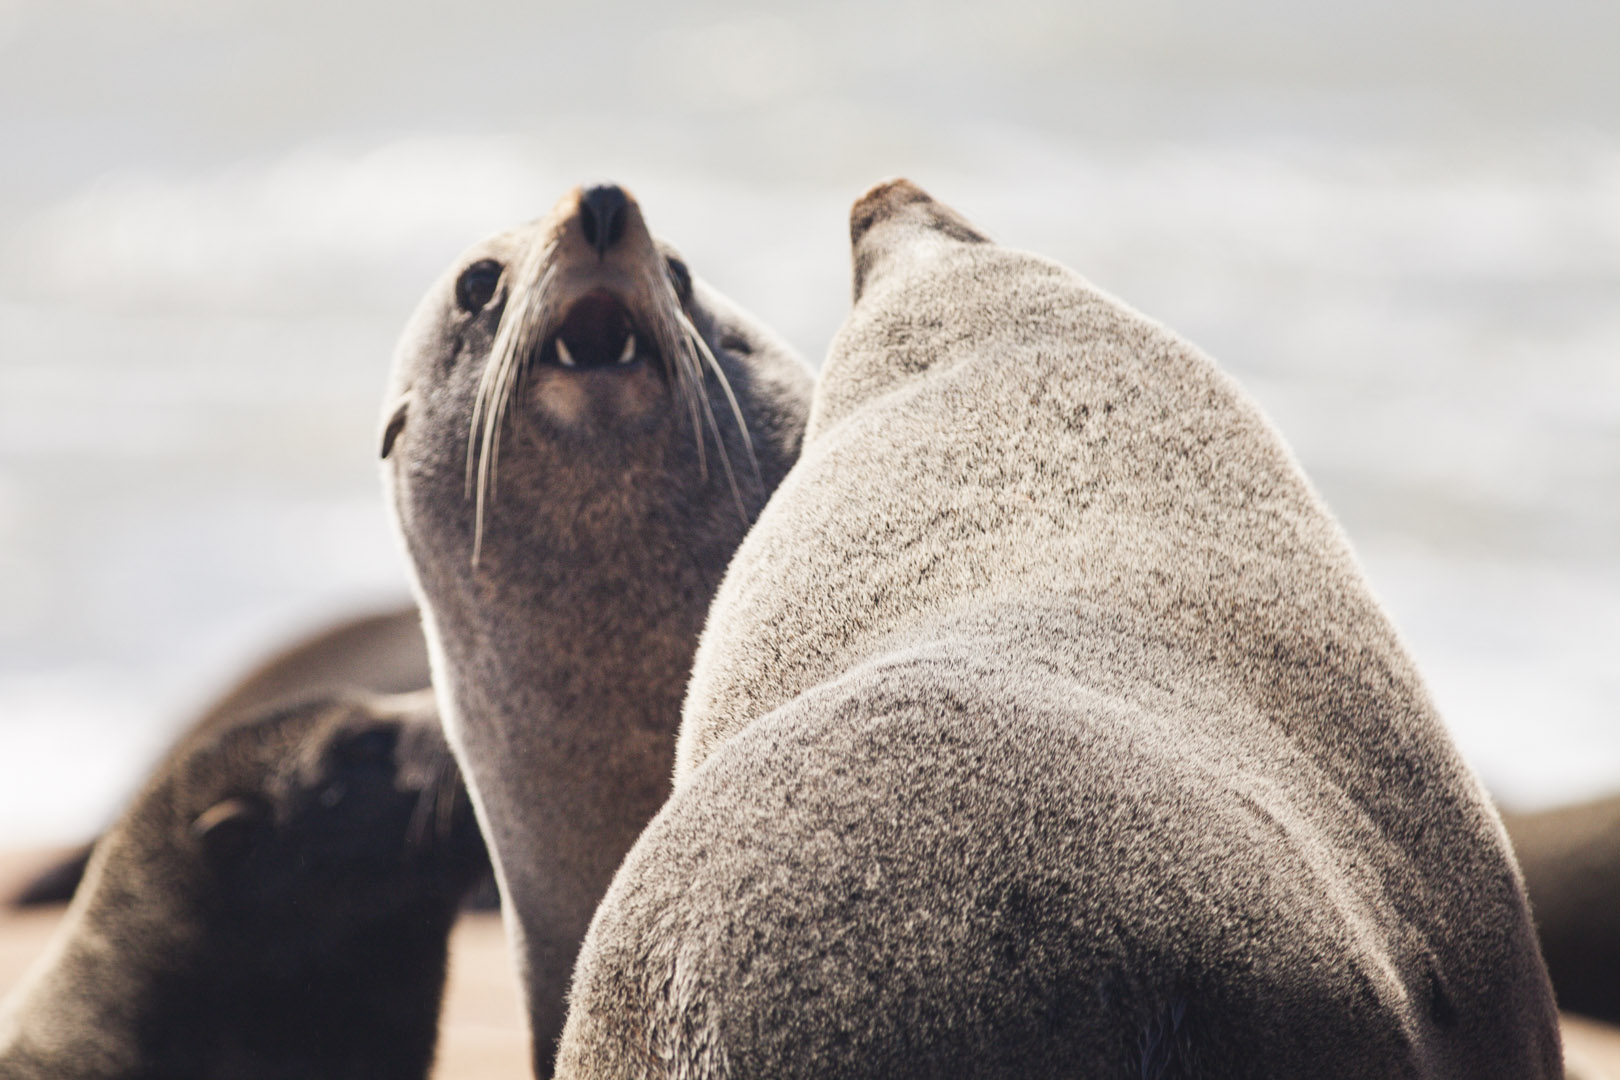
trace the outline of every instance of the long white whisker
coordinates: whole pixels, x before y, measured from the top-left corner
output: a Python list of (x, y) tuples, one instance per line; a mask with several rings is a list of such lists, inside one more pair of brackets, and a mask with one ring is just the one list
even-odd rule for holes
[(708, 477), (706, 441), (703, 430), (701, 410), (706, 404), (701, 378), (683, 344), (675, 337), (673, 348), (670, 352), (677, 364), (682, 391), (692, 426), (701, 477), (706, 481)]
[[(700, 389), (699, 397), (708, 429), (712, 433), (717, 445), (718, 455), (738, 512), (746, 523), (747, 517), (746, 507), (725, 445), (723, 433), (719, 426), (704, 384), (705, 380), (702, 369), (697, 364), (696, 351), (688, 341), (686, 357), (694, 372), (694, 382)], [(698, 435), (701, 442), (703, 436), (701, 430)]]
[(523, 369), (532, 347), (549, 325), (554, 308), (551, 286), (555, 269), (551, 259), (555, 244), (546, 244), (533, 248), (514, 275), (508, 291), (509, 298), (479, 382), (469, 426), (466, 490), (476, 499), (472, 564), (477, 567), (480, 559), (487, 512), (497, 488), (500, 440), (513, 398), (521, 386)]
[(681, 311), (679, 318), (686, 335), (698, 354), (714, 373), (727, 400), (731, 413), (737, 424), (756, 480), (763, 487), (763, 480), (750, 431), (737, 398), (721, 366), (689, 318)]
[(429, 785), (419, 792), (412, 808), (405, 835), (406, 848), (419, 851), (425, 847), (436, 812), (435, 804), (437, 797), (436, 791)]
[(447, 841), (451, 837), (454, 820), (454, 816), (459, 795), (453, 761), (448, 758), (442, 762), (435, 780), (436, 832), (437, 837), (442, 841)]
[(648, 282), (649, 291), (661, 295), (662, 299), (653, 329), (660, 349), (669, 362), (672, 385), (691, 422), (700, 475), (706, 481), (708, 477), (706, 446), (703, 431), (699, 399), (704, 394), (701, 373), (696, 367), (677, 321), (680, 310), (679, 300), (667, 279), (661, 274)]

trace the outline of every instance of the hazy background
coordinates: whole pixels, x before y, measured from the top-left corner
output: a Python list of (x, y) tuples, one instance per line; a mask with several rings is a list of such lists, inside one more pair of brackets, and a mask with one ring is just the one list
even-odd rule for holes
[(481, 234), (539, 214), (571, 183), (608, 176), (626, 183), (694, 267), (818, 361), (847, 304), (846, 209), (859, 190), (885, 175), (909, 174), (1003, 241), (1055, 256), (1202, 345), (1240, 378), (1282, 429), (1354, 538), (1377, 591), (1408, 638), (1464, 751), (1501, 796), (1541, 804), (1620, 786), (1620, 3), (1576, 0), (1316, 3), (1297, 0), (814, 4), (446, 3), (0, 0), (0, 845), (70, 838), (102, 822), (191, 709), (263, 648), (328, 616), (399, 595), (404, 572), (378, 493), (376, 421), (393, 339), (427, 282)]

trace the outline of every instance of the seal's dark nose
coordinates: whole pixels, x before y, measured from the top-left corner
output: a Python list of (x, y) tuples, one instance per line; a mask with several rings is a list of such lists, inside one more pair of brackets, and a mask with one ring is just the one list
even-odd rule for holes
[(600, 184), (584, 188), (579, 199), (579, 215), (585, 238), (602, 256), (623, 237), (627, 199), (624, 190), (613, 184)]

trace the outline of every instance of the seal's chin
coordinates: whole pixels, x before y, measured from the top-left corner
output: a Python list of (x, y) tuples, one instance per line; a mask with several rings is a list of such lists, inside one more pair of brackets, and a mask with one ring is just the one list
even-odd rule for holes
[(582, 297), (571, 306), (555, 333), (542, 344), (535, 362), (565, 370), (630, 370), (643, 363), (650, 363), (662, 369), (663, 359), (652, 335), (640, 327), (628, 307), (619, 299), (605, 290), (595, 290)]

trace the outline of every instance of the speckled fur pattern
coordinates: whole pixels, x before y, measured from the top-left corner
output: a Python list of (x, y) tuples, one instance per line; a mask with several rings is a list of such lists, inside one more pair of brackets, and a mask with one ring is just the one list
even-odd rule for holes
[[(603, 255), (586, 242), (577, 190), (544, 218), (490, 239), (468, 251), (424, 298), (400, 345), (387, 413), (385, 483), (412, 564), (445, 727), (468, 779), (496, 865), (507, 923), (524, 987), (537, 1075), (547, 1075), (564, 1016), (564, 991), (591, 914), (623, 855), (668, 794), (681, 701), (708, 604), (739, 541), (798, 453), (809, 404), (810, 370), (764, 328), (689, 273), (672, 250), (654, 242), (632, 198), (621, 239)], [(697, 404), (669, 365), (569, 371), (535, 361), (524, 368), (498, 439), (499, 469), (488, 489), (474, 561), (479, 501), (469, 478), (469, 432), (484, 378), (499, 338), (505, 312), (546, 306), (508, 292), (527, 287), (514, 266), (567, 289), (605, 288), (623, 296), (640, 321), (689, 320), (735, 395), (742, 426), (713, 367), (699, 375)], [(457, 305), (459, 276), (485, 261), (502, 267), (502, 284), (483, 309), (471, 314)], [(673, 289), (651, 288), (667, 276)]]
[(0, 1011), (0, 1076), (20, 1080), (424, 1080), (432, 1063), (452, 927), (463, 899), (490, 871), (470, 804), (437, 721), (430, 692), (396, 696), (328, 695), (215, 724), (169, 757), (95, 849), (85, 879), (43, 959)]
[(1000, 247), (912, 184), (895, 180), (864, 195), (851, 215), (856, 299), (819, 379), (803, 455), (739, 550), (711, 610), (684, 707), (675, 792), (627, 858), (598, 911), (579, 961), (557, 1074), (570, 1080), (803, 1078), (1522, 1078), (1560, 1076), (1557, 1018), (1502, 825), (1447, 739), (1418, 675), (1367, 587), (1344, 537), (1265, 418), (1204, 354), (1058, 264)]

